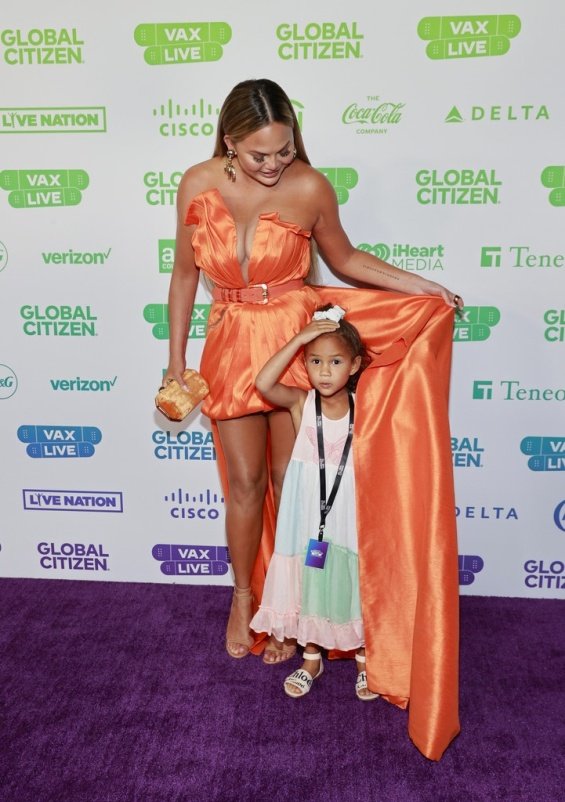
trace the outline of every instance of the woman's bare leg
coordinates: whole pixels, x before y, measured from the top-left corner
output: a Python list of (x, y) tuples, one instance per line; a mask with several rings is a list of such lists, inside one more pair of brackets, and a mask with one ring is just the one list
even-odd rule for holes
[[(280, 409), (268, 414), (271, 443), (271, 476), (274, 492), (276, 510), (278, 510), (284, 477), (295, 441), (296, 436), (289, 411)], [(296, 643), (294, 639), (285, 641), (281, 643), (271, 636), (263, 656), (263, 661), (268, 664), (283, 662), (293, 657), (296, 651)]]
[(226, 646), (229, 654), (234, 657), (242, 657), (247, 654), (253, 641), (249, 628), (252, 612), (252, 598), (250, 588), (252, 571), (258, 551), (263, 525), (263, 507), (267, 484), (267, 464), (266, 457), (267, 423), (265, 415), (259, 414), (217, 422), (219, 435), (225, 458), (229, 488), (229, 497), (226, 504), (226, 527), (227, 539), (236, 587), (240, 590), (234, 594), (226, 632)]

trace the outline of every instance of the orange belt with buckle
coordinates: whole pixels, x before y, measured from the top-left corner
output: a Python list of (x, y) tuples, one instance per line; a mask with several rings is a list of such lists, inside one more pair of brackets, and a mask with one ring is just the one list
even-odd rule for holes
[(244, 288), (226, 288), (215, 286), (212, 292), (213, 299), (217, 301), (224, 302), (266, 304), (271, 300), (294, 289), (298, 289), (304, 286), (304, 281), (301, 279), (296, 279), (278, 285), (254, 284)]

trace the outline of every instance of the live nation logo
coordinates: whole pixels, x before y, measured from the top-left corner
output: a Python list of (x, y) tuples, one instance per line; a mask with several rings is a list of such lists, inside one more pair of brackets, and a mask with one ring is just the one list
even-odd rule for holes
[(520, 449), (522, 453), (528, 456), (528, 460), (527, 465), (530, 470), (538, 472), (546, 472), (565, 471), (565, 437), (561, 436), (554, 437), (546, 436), (529, 436), (522, 439), (520, 445)]
[(217, 546), (157, 544), (152, 548), (152, 557), (160, 563), (160, 569), (163, 574), (170, 576), (221, 576), (228, 573), (230, 560), (227, 547)]
[(16, 134), (87, 133), (105, 133), (107, 128), (105, 107), (78, 107), (0, 107), (0, 134)]
[(345, 204), (349, 199), (349, 191), (357, 185), (358, 181), (358, 175), (355, 169), (347, 167), (337, 167), (327, 168), (317, 168), (331, 183), (336, 193), (338, 204)]
[(87, 426), (76, 427), (40, 425), (23, 425), (18, 428), (17, 433), (18, 438), (21, 442), (26, 444), (26, 452), (29, 457), (36, 458), (71, 458), (92, 457), (95, 452), (95, 446), (99, 444), (102, 438), (102, 433), (97, 427)]
[(123, 493), (119, 491), (103, 491), (36, 489), (22, 489), (24, 510), (33, 511), (62, 511), (108, 513), (123, 513)]
[(510, 40), (518, 35), (521, 29), (521, 20), (515, 15), (439, 16), (422, 18), (418, 25), (418, 35), (423, 40), (429, 42), (426, 48), (426, 55), (433, 60), (468, 58), (505, 55), (510, 49)]
[(215, 22), (189, 22), (147, 23), (138, 25), (134, 32), (134, 39), (137, 44), (145, 48), (144, 59), (147, 64), (152, 65), (182, 64), (198, 62), (211, 62), (220, 60), (223, 55), (223, 46), (229, 43), (232, 37), (232, 30), (226, 22), (213, 21)]

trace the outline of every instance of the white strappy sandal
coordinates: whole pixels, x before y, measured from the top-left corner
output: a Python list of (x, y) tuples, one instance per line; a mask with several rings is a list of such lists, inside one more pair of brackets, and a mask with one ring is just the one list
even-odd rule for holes
[[(303, 652), (303, 660), (320, 660), (320, 668), (318, 672), (314, 677), (307, 671), (301, 668), (295, 671), (284, 680), (284, 690), (287, 695), (293, 698), (298, 698), (303, 696), (310, 692), (313, 681), (318, 678), (323, 674), (324, 666), (322, 660), (322, 656), (320, 652), (315, 652), (311, 653)], [(291, 691), (288, 687), (298, 689), (298, 692)]]
[[(367, 675), (365, 670), (363, 670), (358, 673), (355, 688), (357, 698), (362, 701), (370, 701), (379, 697), (379, 694), (369, 691), (367, 681)], [(355, 658), (358, 663), (362, 664), (366, 664), (366, 658), (364, 655), (356, 654)]]

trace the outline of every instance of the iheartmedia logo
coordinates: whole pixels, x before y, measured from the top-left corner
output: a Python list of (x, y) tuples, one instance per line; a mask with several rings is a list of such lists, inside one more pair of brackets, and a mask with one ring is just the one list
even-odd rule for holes
[(18, 439), (23, 443), (27, 444), (26, 453), (33, 458), (69, 458), (92, 457), (95, 452), (95, 445), (99, 444), (102, 438), (102, 432), (96, 427), (75, 427), (32, 425), (23, 425), (18, 428), (17, 433)]
[(117, 513), (123, 513), (123, 493), (119, 491), (80, 491), (33, 489), (23, 489), (23, 506), (25, 510), (59, 511)]
[(361, 243), (356, 247), (360, 250), (371, 253), (378, 258), (404, 270), (419, 272), (423, 271), (444, 270), (445, 249), (443, 244), (431, 245), (414, 245), (407, 243), (394, 243), (390, 245), (383, 243)]
[(153, 546), (152, 557), (160, 563), (160, 569), (163, 574), (170, 576), (220, 576), (228, 573), (230, 560), (227, 547), (202, 546), (198, 545), (174, 545), (161, 544)]

